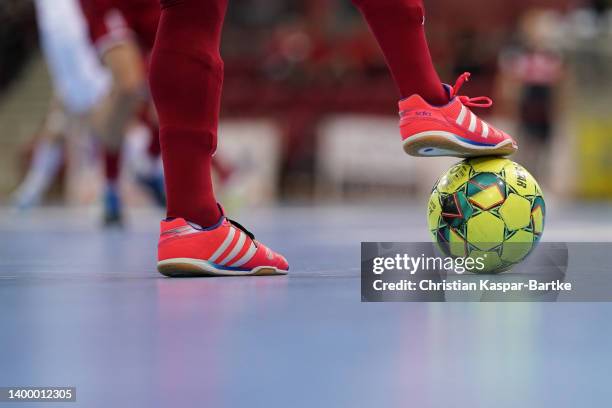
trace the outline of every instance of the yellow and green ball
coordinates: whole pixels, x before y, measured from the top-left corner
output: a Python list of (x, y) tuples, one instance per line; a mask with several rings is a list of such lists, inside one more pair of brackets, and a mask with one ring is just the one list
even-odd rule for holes
[(485, 273), (497, 273), (507, 270), (527, 257), (535, 247), (543, 234), (546, 208), (542, 192), (538, 184), (531, 174), (520, 165), (507, 159), (498, 157), (482, 157), (462, 161), (449, 169), (437, 182), (433, 189), (428, 206), (428, 225), (434, 241), (445, 254), (454, 257), (479, 257), (485, 266), (482, 270), (472, 269), (472, 272)]

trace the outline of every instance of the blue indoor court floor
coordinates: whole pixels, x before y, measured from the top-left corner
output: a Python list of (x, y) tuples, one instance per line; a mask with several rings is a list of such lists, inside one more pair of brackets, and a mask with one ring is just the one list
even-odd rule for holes
[[(612, 399), (611, 375), (612, 303), (360, 303), (360, 241), (427, 241), (423, 206), (389, 204), (364, 206), (284, 207), (243, 212), (237, 219), (256, 233), (257, 238), (286, 255), (291, 265), (290, 276), (269, 277), (168, 279), (156, 273), (154, 260), (159, 214), (143, 210), (133, 212), (124, 231), (99, 229), (97, 212), (51, 208), (36, 211), (18, 221), (11, 211), (0, 209), (0, 386), (76, 386), (77, 403), (49, 404), (53, 407), (391, 407), (521, 407), (606, 407)], [(612, 207), (592, 205), (550, 207), (545, 239), (552, 241), (612, 241)], [(35, 407), (44, 404), (14, 403), (4, 406)], [(609, 272), (610, 265), (601, 265), (602, 272)]]

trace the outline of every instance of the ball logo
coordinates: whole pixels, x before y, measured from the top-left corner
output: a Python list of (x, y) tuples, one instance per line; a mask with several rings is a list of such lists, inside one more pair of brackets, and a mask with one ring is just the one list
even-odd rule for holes
[(527, 178), (525, 174), (519, 169), (517, 168), (516, 174), (517, 174), (516, 184), (521, 187), (526, 189), (527, 187)]

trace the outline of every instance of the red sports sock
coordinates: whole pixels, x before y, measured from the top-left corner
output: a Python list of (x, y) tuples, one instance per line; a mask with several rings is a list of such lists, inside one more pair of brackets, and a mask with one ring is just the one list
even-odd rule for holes
[(104, 150), (104, 158), (105, 174), (106, 182), (110, 184), (115, 184), (118, 180), (120, 172), (120, 163), (121, 157), (119, 152)]
[(152, 56), (150, 75), (150, 84), (160, 123), (160, 138), (165, 175), (167, 198), (167, 217), (181, 217), (204, 226), (209, 226), (218, 221), (220, 214), (213, 190), (211, 175), (211, 159), (217, 144), (217, 130), (223, 74), (223, 64), (219, 51), (222, 26), (227, 6), (227, 0), (161, 0), (162, 12), (157, 37)]
[(422, 0), (353, 0), (354, 4), (359, 8), (376, 38), (385, 56), (387, 63), (402, 96), (407, 97), (413, 94), (418, 94), (431, 104), (440, 105), (448, 102), (448, 97), (442, 86), (432, 61), (428, 46), (424, 28), (424, 8)]
[(150, 131), (150, 139), (147, 151), (149, 155), (152, 159), (156, 159), (160, 156), (161, 152), (161, 147), (159, 139), (159, 128), (157, 124), (147, 124)]
[(149, 115), (142, 117), (143, 122), (148, 129), (150, 133), (150, 137), (149, 144), (147, 150), (148, 154), (152, 159), (156, 159), (160, 156), (161, 152), (161, 147), (159, 139), (159, 126), (156, 120), (155, 120)]

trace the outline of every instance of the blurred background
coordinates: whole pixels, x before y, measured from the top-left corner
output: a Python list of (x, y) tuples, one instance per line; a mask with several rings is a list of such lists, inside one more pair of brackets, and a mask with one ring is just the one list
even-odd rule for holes
[[(360, 241), (427, 241), (426, 202), (434, 182), (457, 158), (410, 158), (403, 152), (397, 122), (397, 92), (372, 35), (349, 0), (231, 0), (222, 42), (226, 71), (215, 188), (228, 213), (257, 232), (262, 241), (283, 253), (291, 263), (290, 279), (154, 279), (158, 221), (163, 217), (162, 206), (138, 178), (151, 134), (136, 121), (125, 139), (120, 187), (131, 227), (120, 231), (99, 228), (104, 202), (105, 175), (100, 143), (84, 126), (67, 126), (56, 105), (33, 0), (0, 0), (0, 311), (0, 385), (77, 385), (80, 404), (87, 407), (189, 406), (204, 399), (204, 406), (406, 406), (407, 397), (424, 407), (552, 407), (605, 406), (610, 403), (610, 307), (605, 304), (392, 304), (367, 306), (359, 303)], [(476, 113), (517, 137), (521, 150), (513, 157), (540, 180), (547, 202), (546, 241), (612, 241), (612, 0), (425, 0), (429, 44), (441, 78), (450, 84), (465, 70), (474, 74), (461, 93), (492, 96), (494, 107)], [(596, 245), (572, 265), (595, 283), (611, 269)], [(39, 206), (45, 209), (22, 216), (23, 211)], [(59, 0), (36, 0), (54, 6)], [(59, 26), (71, 31), (66, 20)]]
[[(402, 152), (397, 125), (396, 105), (398, 95), (374, 39), (349, 0), (231, 0), (225, 29), (222, 49), (226, 70), (216, 188), (226, 205), (268, 205), (279, 202), (309, 203), (404, 199), (426, 196), (436, 178), (456, 159), (410, 159)], [(428, 36), (434, 60), (443, 81), (451, 83), (465, 70), (474, 74), (463, 92), (471, 96), (490, 95), (496, 101), (493, 109), (477, 113), (517, 137), (522, 148), (515, 158), (538, 178), (547, 196), (568, 200), (608, 201), (612, 196), (612, 27), (612, 0), (426, 0)], [(53, 93), (47, 66), (41, 52), (35, 7), (31, 0), (1, 0), (0, 5), (0, 204), (17, 205), (19, 186), (24, 181), (49, 110)], [(48, 191), (27, 205), (42, 204), (82, 206), (99, 206), (103, 174), (97, 140), (82, 129), (66, 134)], [(142, 192), (129, 169), (147, 143), (147, 130), (135, 123), (126, 140), (121, 188), (129, 207), (149, 206), (153, 201)]]

